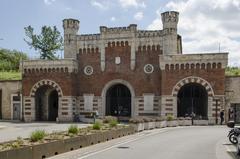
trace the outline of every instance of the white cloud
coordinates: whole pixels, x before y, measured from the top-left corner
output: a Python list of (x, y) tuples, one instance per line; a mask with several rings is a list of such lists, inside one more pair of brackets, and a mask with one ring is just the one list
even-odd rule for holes
[(44, 2), (46, 5), (50, 5), (54, 2), (56, 1), (54, 0), (44, 0)]
[(91, 3), (91, 5), (101, 10), (105, 10), (109, 9), (110, 3), (110, 1), (105, 1), (101, 0), (103, 1), (92, 0)]
[(173, 0), (166, 4), (165, 8), (157, 10), (157, 18), (153, 20), (151, 24), (146, 28), (151, 29), (159, 29), (161, 24), (161, 18), (159, 13), (168, 10), (174, 10), (179, 11), (180, 15), (179, 19), (178, 32), (183, 38), (183, 53), (202, 52), (218, 52), (219, 43), (221, 43), (221, 51), (229, 52), (229, 64), (234, 65), (238, 64), (240, 67), (240, 30), (239, 32), (240, 25), (240, 21), (237, 19), (240, 19), (240, 1), (238, 0), (179, 0)]
[(134, 15), (134, 19), (138, 20), (142, 20), (144, 15), (143, 16), (143, 12), (138, 12)]
[(146, 5), (144, 1), (146, 0), (119, 0), (119, 2), (121, 6), (121, 7), (126, 8), (134, 7), (137, 8), (146, 8)]
[(115, 22), (116, 20), (116, 18), (114, 16), (110, 18), (110, 21)]

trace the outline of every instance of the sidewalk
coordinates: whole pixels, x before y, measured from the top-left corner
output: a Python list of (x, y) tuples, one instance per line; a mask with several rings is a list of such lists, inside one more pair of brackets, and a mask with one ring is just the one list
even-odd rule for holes
[(237, 151), (236, 146), (229, 142), (228, 138), (226, 136), (226, 139), (223, 139), (218, 142), (216, 148), (217, 159), (240, 159), (240, 157), (237, 156)]
[(17, 123), (9, 122), (0, 122), (0, 142), (6, 142), (4, 141), (14, 140), (18, 137), (26, 138), (29, 137), (32, 132), (39, 129), (44, 130), (49, 133), (56, 131), (67, 131), (68, 127), (72, 124), (76, 125), (80, 128), (89, 126), (89, 124), (77, 123), (61, 123), (41, 122), (25, 123), (21, 122)]

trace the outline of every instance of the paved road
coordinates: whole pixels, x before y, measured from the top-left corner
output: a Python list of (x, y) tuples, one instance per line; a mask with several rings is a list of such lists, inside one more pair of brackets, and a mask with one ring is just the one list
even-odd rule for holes
[(210, 126), (202, 127), (198, 127), (185, 127), (171, 128), (159, 129), (148, 131), (117, 139), (107, 142), (84, 148), (67, 153), (52, 157), (50, 159), (147, 159), (157, 159), (161, 158), (166, 159), (233, 159), (227, 152), (231, 149), (236, 150), (233, 146), (228, 143), (226, 136), (229, 129), (224, 126)]
[[(30, 123), (22, 123), (4, 122), (0, 122), (0, 142), (1, 142), (18, 139), (16, 138), (19, 137), (19, 136), (25, 138), (30, 136), (31, 132), (32, 132), (37, 129), (44, 129), (45, 131), (49, 133), (55, 131), (66, 131), (68, 128), (72, 123), (54, 123), (45, 122), (47, 123), (42, 122), (36, 123), (38, 122)], [(86, 127), (90, 124), (77, 124), (79, 128), (80, 127)], [(74, 122), (73, 124), (75, 124)]]

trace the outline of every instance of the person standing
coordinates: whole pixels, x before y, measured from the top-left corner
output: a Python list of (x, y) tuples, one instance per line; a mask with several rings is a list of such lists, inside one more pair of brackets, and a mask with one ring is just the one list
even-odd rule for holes
[(220, 123), (222, 126), (222, 124), (224, 120), (224, 110), (222, 109), (220, 113), (220, 119), (221, 119)]

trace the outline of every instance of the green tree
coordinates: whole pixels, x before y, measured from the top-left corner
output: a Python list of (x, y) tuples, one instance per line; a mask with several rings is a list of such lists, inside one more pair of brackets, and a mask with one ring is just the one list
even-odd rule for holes
[(226, 66), (225, 72), (227, 76), (239, 76), (240, 74), (240, 67), (232, 67), (228, 66), (227, 68)]
[(34, 29), (30, 26), (23, 28), (25, 29), (25, 33), (29, 40), (24, 39), (24, 41), (31, 47), (29, 48), (34, 48), (34, 49), (39, 51), (40, 55), (40, 59), (48, 59), (52, 60), (57, 58), (55, 55), (57, 51), (62, 50), (63, 48), (63, 39), (60, 33), (55, 26), (53, 28), (48, 26), (43, 26), (41, 30), (41, 34), (37, 35), (38, 34), (34, 34)]
[(20, 61), (23, 60), (29, 59), (28, 58), (26, 54), (27, 53), (20, 52), (20, 51), (4, 49), (0, 49), (0, 71), (18, 71), (19, 69)]

